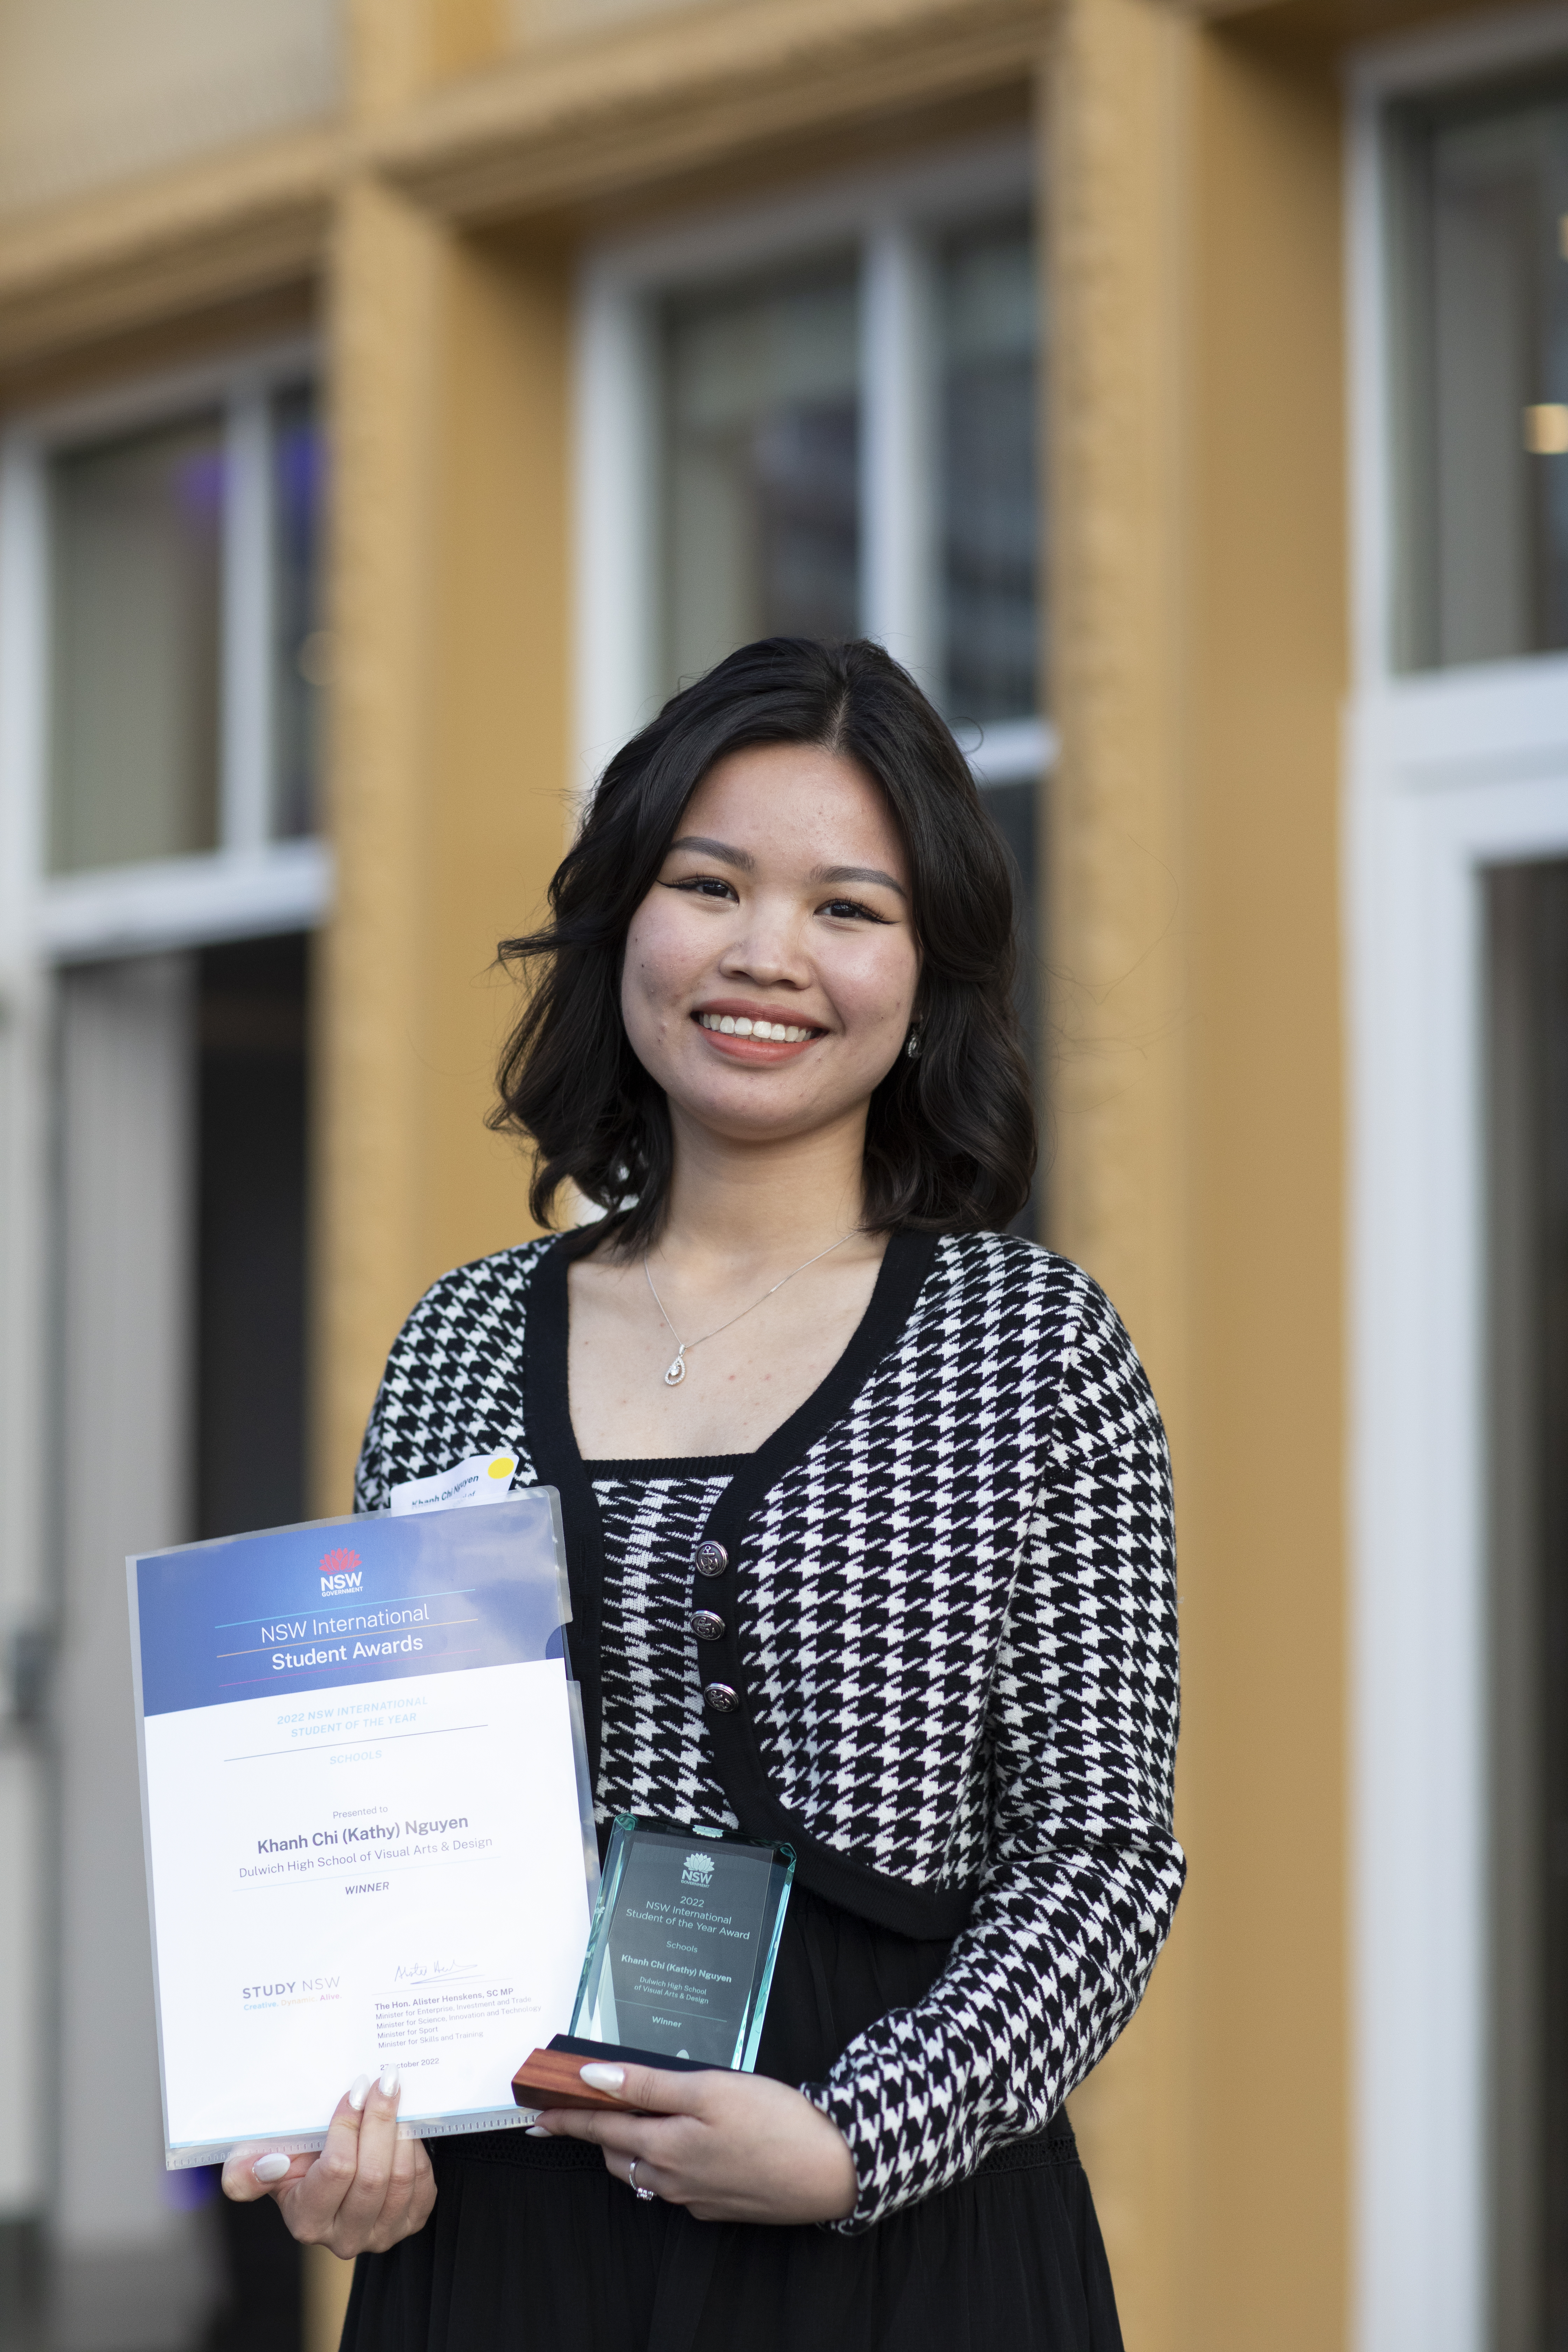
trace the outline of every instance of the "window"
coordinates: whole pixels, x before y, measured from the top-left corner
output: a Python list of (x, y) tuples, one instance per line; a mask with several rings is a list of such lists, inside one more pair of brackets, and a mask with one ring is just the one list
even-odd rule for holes
[(668, 676), (672, 681), (702, 671), (739, 643), (772, 634), (841, 636), (857, 632), (859, 604), (859, 290), (854, 261), (830, 261), (779, 279), (671, 296), (663, 306), (663, 405), (667, 421), (662, 510)]
[(1568, 79), (1535, 75), (1529, 88), (1410, 102), (1389, 114), (1396, 292), (1402, 313), (1395, 376), (1400, 551), (1396, 622), (1396, 666), (1417, 670), (1568, 648)]
[(1017, 219), (961, 231), (938, 247), (938, 365), (941, 425), (940, 654), (942, 701), (950, 711), (981, 722), (1030, 718), (1043, 704), (1037, 677), (1040, 627), (1037, 599), (1037, 257), (1027, 221)]
[(1010, 133), (890, 173), (817, 186), (779, 202), (601, 247), (585, 260), (577, 316), (578, 726), (583, 784), (677, 682), (766, 627), (868, 633), (911, 667), (968, 737), (985, 780), (1039, 775), (1052, 756), (1038, 658), (1039, 264), (1030, 210), (1034, 162), (1028, 140)]
[(305, 384), (272, 392), (247, 386), (226, 404), (118, 436), (61, 446), (49, 464), (52, 671), (48, 759), (49, 870), (66, 874), (296, 836), (312, 829), (316, 791), (317, 548), (321, 463), (313, 391)]
[(1561, 1659), (1563, 859), (1568, 858), (1568, 610), (1563, 607), (1568, 446), (1568, 62), (1561, 17), (1543, 10), (1426, 27), (1363, 51), (1352, 75), (1349, 166), (1355, 654), (1345, 804), (1351, 1076), (1351, 1392), (1358, 2176), (1357, 2341), (1468, 2352), (1549, 2352), (1568, 2326), (1568, 2049), (1559, 2026), (1568, 1979), (1560, 1828), (1566, 1762), (1552, 1669)]
[[(953, 226), (919, 217), (873, 226), (849, 249), (825, 241), (816, 251), (651, 289), (651, 345), (643, 396), (658, 419), (652, 638), (657, 692), (703, 670), (736, 645), (765, 634), (878, 635), (920, 675), (955, 725), (974, 730), (1038, 719), (1037, 250), (1026, 212), (1017, 200)], [(1038, 772), (1042, 747), (1037, 733), (1012, 759)]]
[(8, 722), (0, 739), (0, 832), (32, 947), (47, 960), (132, 952), (311, 927), (325, 908), (328, 866), (318, 835), (324, 637), (319, 578), (325, 457), (309, 348), (296, 346), (77, 404), (13, 425), (0, 447), (0, 631)]
[(213, 849), (218, 831), (219, 682), (225, 477), (223, 418), (211, 413), (122, 440), (61, 453), (51, 467), (53, 604), (48, 867), (62, 873)]
[(1011, 137), (889, 175), (817, 191), (752, 214), (618, 245), (594, 257), (584, 279), (579, 352), (579, 728), (583, 784), (674, 688), (754, 636), (773, 633), (876, 636), (915, 673), (952, 724), (1018, 867), (1022, 940), (1020, 1007), (1032, 1034), (1037, 1015), (1037, 800), (1054, 752), (1040, 676), (1038, 257), (1029, 211), (1030, 154)]
[[(666, 420), (662, 508), (668, 681), (693, 675), (736, 644), (769, 633), (850, 635), (862, 626), (862, 342), (865, 327), (861, 257), (852, 255), (712, 289), (671, 294), (662, 306), (662, 404)], [(914, 257), (923, 301), (909, 366), (916, 402), (935, 425), (922, 457), (931, 479), (900, 486), (912, 508), (935, 503), (928, 555), (931, 642), (911, 650), (947, 711), (973, 722), (1032, 719), (1037, 710), (1036, 250), (1027, 218), (1015, 214), (919, 240)]]
[(1039, 255), (1030, 216), (1031, 148), (1018, 139), (997, 139), (910, 167), (601, 249), (587, 265), (578, 316), (578, 741), (583, 788), (675, 687), (756, 636), (876, 637), (917, 676), (952, 725), (1018, 870), (1020, 1013), (1029, 1035), (1037, 1029), (1037, 801), (1054, 756), (1039, 668)]

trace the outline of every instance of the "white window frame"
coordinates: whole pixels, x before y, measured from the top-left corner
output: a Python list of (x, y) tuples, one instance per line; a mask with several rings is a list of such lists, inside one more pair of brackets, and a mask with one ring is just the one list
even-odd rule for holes
[[(320, 839), (270, 839), (273, 702), (270, 667), (274, 562), (268, 404), (275, 393), (317, 373), (315, 343), (298, 339), (228, 362), (202, 365), (50, 408), (14, 423), (0, 442), (0, 669), (8, 710), (0, 733), (0, 858), (15, 879), (10, 903), (0, 908), (0, 961), (28, 954), (50, 962), (149, 950), (312, 927), (323, 919), (331, 896), (330, 856)], [(46, 871), (47, 766), (48, 464), (58, 452), (116, 434), (165, 424), (204, 408), (225, 412), (228, 480), (223, 545), (224, 610), (217, 846), (209, 852), (54, 877)]]
[(1347, 722), (1343, 858), (1350, 1061), (1350, 1489), (1355, 2191), (1355, 2341), (1360, 2352), (1486, 2352), (1490, 2330), (1488, 1880), (1490, 1764), (1487, 1612), (1485, 879), (1489, 867), (1568, 855), (1568, 656), (1554, 655), (1410, 674), (1394, 671), (1391, 625), (1395, 557), (1383, 112), (1390, 100), (1568, 53), (1568, 7), (1557, 5), (1451, 25), (1360, 50), (1350, 65), (1346, 205), (1354, 679)]
[[(928, 383), (927, 241), (931, 234), (1033, 198), (1033, 142), (1021, 131), (944, 150), (896, 168), (835, 178), (774, 201), (692, 219), (591, 248), (579, 273), (575, 359), (575, 780), (584, 794), (611, 755), (658, 708), (657, 534), (659, 397), (653, 320), (656, 300), (671, 291), (826, 251), (858, 247), (862, 255), (861, 626), (929, 684), (932, 677), (931, 426), (921, 389)], [(1056, 761), (1056, 732), (1041, 716), (990, 725), (969, 756), (979, 782), (996, 784), (1045, 777)]]

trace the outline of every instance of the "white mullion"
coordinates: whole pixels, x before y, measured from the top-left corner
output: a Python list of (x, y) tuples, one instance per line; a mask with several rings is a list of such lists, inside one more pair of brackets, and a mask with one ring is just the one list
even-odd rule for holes
[(989, 722), (984, 729), (980, 743), (966, 754), (972, 773), (982, 787), (1039, 780), (1054, 772), (1059, 752), (1057, 730), (1048, 721), (1034, 718)]
[(266, 846), (272, 831), (272, 524), (269, 472), (269, 403), (265, 383), (243, 380), (230, 399), (226, 436), (227, 479), (224, 545), (224, 605), (219, 846), (226, 850), (256, 853)]
[(31, 952), (29, 920), (32, 900), (44, 870), (47, 833), (47, 654), (46, 616), (50, 596), (47, 532), (47, 452), (30, 432), (17, 428), (0, 445), (0, 992), (6, 1003), (23, 984)]
[(1352, 645), (1357, 687), (1364, 694), (1391, 674), (1394, 555), (1392, 471), (1388, 444), (1393, 420), (1389, 401), (1387, 335), (1392, 313), (1386, 268), (1380, 100), (1360, 80), (1352, 86), (1346, 147), (1345, 270), (1349, 330), (1346, 347), (1350, 447), (1347, 478), (1350, 503)]
[[(47, 519), (44, 456), (32, 436), (11, 435), (0, 457), (0, 1658), (8, 1663), (17, 1633), (45, 1631), (55, 1611), (46, 1551), (45, 1496), (48, 1234), (47, 1138), (48, 981), (37, 951), (31, 919), (46, 824)], [(47, 1767), (37, 1744), (24, 1738), (0, 1743), (0, 1873), (7, 1890), (1, 1977), (16, 1979), (0, 2021), (0, 2209), (26, 2214), (41, 2202), (51, 2156), (50, 2103), (44, 2099), (37, 2022), (47, 1974), (48, 1898), (44, 1840), (47, 1813)]]
[(582, 286), (575, 357), (577, 432), (574, 456), (576, 756), (573, 817), (612, 753), (653, 714), (658, 689), (657, 527), (658, 383), (650, 296), (614, 273), (589, 272)]
[(47, 1603), (39, 1460), (43, 1443), (38, 1369), (44, 1346), (42, 1266), (47, 1263), (46, 1072), (48, 992), (37, 934), (36, 898), (46, 855), (48, 557), (45, 457), (29, 435), (11, 437), (0, 463), (0, 1645), (16, 1622), (37, 1615)]
[(862, 626), (929, 687), (932, 682), (936, 656), (934, 446), (932, 400), (931, 267), (926, 242), (906, 218), (890, 215), (873, 226), (865, 244), (863, 268), (861, 442)]

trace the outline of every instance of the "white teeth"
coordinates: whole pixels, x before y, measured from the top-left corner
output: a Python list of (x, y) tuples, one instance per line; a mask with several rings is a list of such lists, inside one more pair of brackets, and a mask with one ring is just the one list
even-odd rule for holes
[(805, 1042), (816, 1033), (807, 1027), (735, 1016), (700, 1013), (697, 1016), (700, 1024), (707, 1030), (755, 1038), (770, 1042)]

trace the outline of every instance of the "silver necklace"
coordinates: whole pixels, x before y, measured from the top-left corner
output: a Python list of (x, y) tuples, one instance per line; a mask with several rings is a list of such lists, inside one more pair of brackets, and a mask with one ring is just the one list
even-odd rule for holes
[(758, 1307), (800, 1273), (806, 1270), (854, 1236), (847, 1232), (827, 1247), (784, 1276), (759, 1298), (724, 1323), (697, 1339), (682, 1340), (663, 1307), (654, 1284), (646, 1249), (643, 1257), (645, 1277), (663, 1322), (678, 1343), (677, 1354), (662, 1376), (664, 1384), (671, 1388), (680, 1385), (686, 1378), (687, 1369), (684, 1360), (689, 1348), (694, 1348), (719, 1335)]

